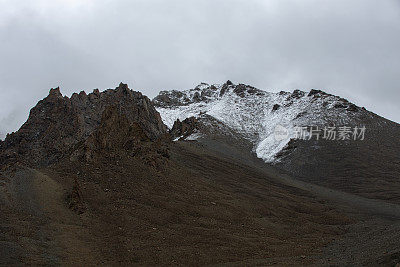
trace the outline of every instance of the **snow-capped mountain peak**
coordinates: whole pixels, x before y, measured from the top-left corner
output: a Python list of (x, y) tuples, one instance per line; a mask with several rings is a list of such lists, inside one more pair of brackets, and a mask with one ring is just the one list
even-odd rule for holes
[[(357, 124), (359, 116), (367, 111), (349, 102), (345, 99), (314, 89), (307, 92), (296, 90), (289, 92), (282, 91), (278, 93), (267, 92), (244, 84), (235, 85), (230, 80), (223, 84), (212, 84), (202, 83), (193, 89), (181, 91), (162, 91), (153, 101), (165, 124), (170, 128), (177, 119), (182, 120), (192, 116), (200, 119), (204, 114), (213, 117), (233, 129), (254, 145), (253, 150), (259, 157), (268, 162), (276, 161), (276, 156), (288, 143), (292, 137), (296, 127), (302, 126), (349, 125)], [(275, 132), (277, 128), (286, 129), (288, 133), (287, 137), (276, 138)]]

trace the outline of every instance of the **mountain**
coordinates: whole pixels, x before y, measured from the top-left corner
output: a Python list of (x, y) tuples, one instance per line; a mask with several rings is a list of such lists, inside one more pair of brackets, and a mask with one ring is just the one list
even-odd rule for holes
[[(236, 84), (229, 81), (221, 85), (209, 85), (204, 82), (193, 89), (182, 91), (163, 91), (152, 100), (165, 123), (171, 129), (175, 120), (181, 121), (194, 116), (197, 122), (197, 129), (183, 138), (195, 139), (201, 142), (209, 142), (216, 139), (228, 146), (235, 146), (235, 150), (239, 149), (237, 144), (241, 144), (242, 150), (250, 150), (259, 158), (301, 180), (358, 194), (366, 197), (383, 199), (396, 203), (400, 203), (400, 135), (400, 125), (383, 118), (342, 98), (319, 90), (284, 92), (274, 93), (266, 92), (245, 84)], [(325, 127), (336, 134), (335, 140), (324, 139), (324, 131)], [(299, 130), (304, 130), (304, 135), (300, 139)], [(348, 131), (344, 138), (339, 136), (344, 133), (343, 129)], [(314, 128), (314, 135), (310, 136), (310, 130)], [(319, 136), (317, 141), (317, 126)]]
[[(298, 155), (317, 158), (322, 154), (306, 140), (280, 140), (272, 145), (267, 142), (271, 128), (278, 124), (289, 129), (310, 121), (324, 123), (321, 118), (334, 122), (338, 119), (359, 125), (381, 125), (385, 127), (379, 149), (363, 145), (374, 144), (358, 140), (359, 149), (392, 161), (381, 174), (386, 184), (381, 189), (392, 197), (399, 183), (387, 178), (399, 170), (390, 151), (398, 151), (394, 143), (390, 150), (385, 145), (387, 134), (396, 134), (398, 126), (344, 100), (319, 91), (272, 94), (247, 86), (228, 83), (220, 86), (203, 85), (185, 92), (163, 92), (152, 101), (121, 83), (118, 87), (101, 92), (72, 94), (71, 98), (63, 96), (58, 88), (54, 89), (31, 110), (28, 120), (17, 132), (9, 134), (0, 147), (0, 265), (219, 265), (292, 265), (399, 264), (400, 230), (400, 208), (393, 197), (391, 204), (370, 192), (375, 199), (365, 198), (368, 185), (359, 182), (359, 192), (335, 186), (336, 177), (322, 177), (316, 181), (294, 174), (311, 171), (299, 165)], [(347, 184), (355, 184), (354, 174), (364, 175), (364, 168), (353, 155), (344, 163), (333, 165), (355, 168)], [(319, 108), (320, 113), (304, 113), (304, 106)], [(351, 144), (337, 143), (346, 148), (341, 153), (355, 149)], [(277, 149), (274, 153), (266, 151), (269, 146)], [(327, 167), (322, 159), (315, 163)], [(332, 180), (323, 185), (321, 179)], [(339, 148), (328, 143), (332, 150)], [(375, 158), (378, 165), (383, 162)]]
[(77, 144), (85, 140), (99, 126), (104, 110), (109, 106), (113, 106), (131, 122), (135, 122), (139, 123), (149, 138), (153, 140), (166, 133), (166, 128), (158, 114), (147, 97), (138, 92), (130, 90), (127, 85), (122, 83), (114, 90), (110, 89), (100, 93), (98, 89), (87, 95), (83, 90), (80, 94), (75, 93), (69, 98), (61, 95), (59, 88), (51, 89), (49, 95), (38, 103), (30, 112), (29, 118), (16, 133), (9, 134), (4, 141), (0, 143), (2, 149), (6, 151), (0, 159), (1, 162), (16, 160), (23, 160), (26, 164), (35, 165), (42, 165), (46, 166), (59, 160)]

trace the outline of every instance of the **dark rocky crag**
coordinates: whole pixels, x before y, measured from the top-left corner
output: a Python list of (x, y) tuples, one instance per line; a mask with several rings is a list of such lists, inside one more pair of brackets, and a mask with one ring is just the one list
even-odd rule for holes
[(182, 121), (178, 120), (176, 120), (173, 126), (169, 132), (172, 138), (182, 138), (182, 140), (194, 133), (197, 129), (198, 127), (198, 123), (196, 118), (194, 117), (189, 117)]
[(85, 162), (96, 165), (98, 161), (105, 158), (112, 163), (120, 160), (123, 158), (128, 158), (142, 162), (153, 169), (158, 170), (163, 170), (169, 157), (169, 150), (168, 146), (170, 138), (166, 132), (153, 141), (137, 121), (132, 122), (123, 114), (121, 114), (116, 106), (107, 106), (103, 113), (100, 124), (90, 135), (84, 142), (81, 142), (75, 146), (69, 160)]
[(228, 92), (233, 91), (234, 93), (244, 99), (247, 95), (255, 95), (260, 96), (265, 94), (265, 92), (254, 87), (249, 85), (241, 84), (235, 85), (229, 80), (222, 85), (221, 89), (219, 89), (214, 85), (210, 85), (206, 83), (202, 83), (198, 86), (193, 89), (189, 89), (189, 95), (181, 91), (176, 90), (168, 91), (160, 91), (158, 95), (153, 99), (153, 102), (156, 107), (161, 107), (168, 108), (188, 105), (194, 103), (199, 103), (201, 102), (206, 103), (214, 100), (216, 96), (222, 97), (224, 95)]
[[(38, 103), (31, 111), (28, 119), (17, 132), (7, 135), (6, 139), (1, 144), (0, 162), (3, 167), (10, 162), (21, 161), (30, 166), (46, 166), (55, 162), (70, 152), (75, 145), (86, 140), (100, 125), (102, 116), (107, 107), (112, 106), (121, 114), (125, 116), (128, 122), (140, 124), (143, 132), (149, 139), (154, 141), (166, 133), (166, 127), (163, 123), (160, 116), (151, 103), (148, 97), (129, 89), (126, 84), (121, 83), (117, 88), (100, 92), (96, 89), (88, 95), (83, 91), (78, 94), (74, 93), (70, 98), (61, 95), (59, 88), (51, 89), (49, 95)], [(116, 134), (119, 129), (115, 129)]]

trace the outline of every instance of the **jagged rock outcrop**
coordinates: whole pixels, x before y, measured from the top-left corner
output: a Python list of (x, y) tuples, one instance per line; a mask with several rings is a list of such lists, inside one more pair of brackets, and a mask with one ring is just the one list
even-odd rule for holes
[(173, 139), (178, 138), (180, 138), (184, 139), (192, 134), (196, 131), (197, 127), (197, 119), (194, 117), (189, 117), (182, 121), (178, 119), (174, 124), (171, 130), (170, 129), (170, 134)]
[(158, 170), (163, 169), (169, 157), (168, 138), (167, 134), (165, 134), (154, 141), (147, 135), (140, 123), (129, 121), (126, 115), (122, 114), (116, 106), (109, 106), (104, 110), (100, 124), (92, 134), (87, 138), (83, 144), (78, 145), (72, 154), (70, 160), (75, 161), (77, 160), (86, 162), (90, 164), (97, 164), (98, 160), (107, 159), (113, 162), (123, 158), (132, 158)]
[(158, 107), (162, 107), (169, 108), (173, 107), (186, 106), (195, 103), (208, 103), (213, 101), (217, 97), (223, 97), (226, 93), (231, 92), (240, 97), (243, 98), (249, 95), (256, 95), (260, 96), (265, 94), (265, 92), (249, 85), (241, 84), (236, 85), (229, 80), (221, 85), (210, 85), (206, 83), (202, 83), (197, 86), (193, 89), (182, 91), (173, 90), (171, 91), (161, 91), (153, 100), (154, 105)]
[(280, 107), (280, 105), (279, 104), (275, 104), (272, 109), (272, 111), (275, 111), (279, 109)]
[(120, 159), (129, 157), (142, 162), (149, 166), (159, 170), (164, 166), (169, 156), (168, 140), (166, 136), (161, 136), (154, 142), (144, 130), (142, 125), (137, 122), (130, 122), (126, 115), (121, 113), (116, 106), (108, 106), (103, 112), (100, 124), (92, 134), (85, 140), (83, 144), (80, 143), (69, 159), (73, 161), (77, 160), (86, 162), (94, 165), (100, 159), (106, 158), (113, 162)]
[(286, 100), (287, 101), (293, 100), (295, 99), (299, 99), (305, 95), (306, 93), (303, 91), (297, 89), (293, 91), (293, 93), (286, 92), (282, 91), (280, 93), (281, 95), (285, 94), (289, 94), (289, 95)]
[(86, 140), (100, 124), (103, 113), (107, 107), (114, 106), (120, 114), (123, 114), (130, 123), (134, 122), (140, 125), (145, 135), (151, 140), (155, 140), (166, 133), (166, 127), (163, 123), (160, 116), (148, 98), (140, 93), (130, 90), (126, 84), (121, 83), (117, 88), (100, 92), (96, 89), (90, 95), (82, 91), (78, 94), (74, 93), (70, 98), (63, 96), (58, 88), (51, 89), (49, 95), (38, 103), (30, 112), (28, 120), (18, 131), (7, 136), (1, 147), (0, 160), (3, 164), (14, 161), (23, 161), (29, 165), (48, 165), (55, 162), (66, 154), (78, 143)]
[(86, 210), (86, 206), (84, 201), (82, 192), (81, 187), (77, 179), (75, 177), (74, 182), (72, 189), (67, 195), (66, 199), (69, 209), (70, 209), (79, 214), (83, 214)]

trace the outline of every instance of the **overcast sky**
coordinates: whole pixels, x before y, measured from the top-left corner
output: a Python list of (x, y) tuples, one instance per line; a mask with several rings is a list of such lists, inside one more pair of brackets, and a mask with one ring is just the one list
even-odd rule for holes
[(17, 130), (27, 118), (30, 108), (47, 95), (49, 88), (60, 86), (62, 93), (67, 95), (84, 90), (89, 93), (94, 87), (102, 90), (115, 87), (122, 81), (129, 84), (132, 89), (141, 91), (152, 98), (161, 90), (194, 88), (199, 82), (221, 83), (229, 79), (237, 83), (245, 83), (269, 91), (318, 88), (343, 97), (378, 114), (400, 123), (400, 0), (167, 0), (0, 0), (0, 137), (7, 132)]

